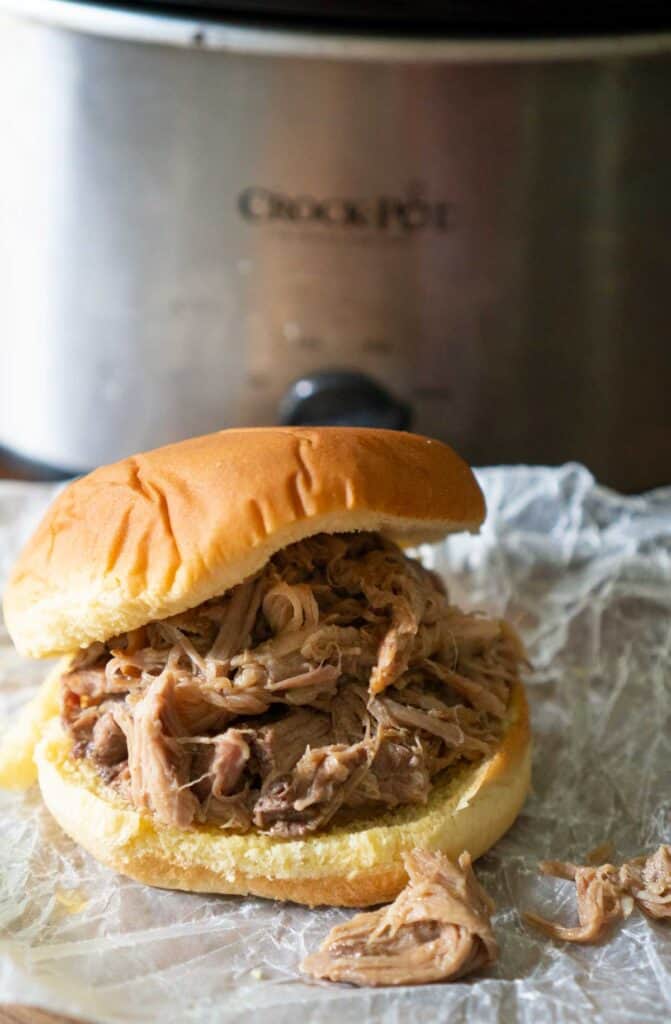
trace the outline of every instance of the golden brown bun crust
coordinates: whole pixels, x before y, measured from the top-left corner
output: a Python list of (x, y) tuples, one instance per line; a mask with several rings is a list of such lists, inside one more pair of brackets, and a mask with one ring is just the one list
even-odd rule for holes
[(97, 470), (67, 487), (57, 498), (17, 562), (5, 594), (4, 609), (9, 632), (21, 653), (41, 657), (68, 652), (195, 606), (227, 590), (260, 569), (279, 548), (320, 531), (379, 530), (401, 542), (412, 543), (438, 539), (453, 530), (477, 530), (485, 515), (484, 498), (468, 465), (445, 444), (408, 433), (350, 428), (256, 428), (224, 431), (141, 454)]
[(187, 832), (155, 824), (152, 818), (109, 799), (108, 792), (89, 767), (68, 757), (70, 746), (55, 719), (36, 753), (41, 788), (47, 806), (66, 833), (106, 865), (145, 884), (198, 892), (261, 896), (313, 905), (367, 906), (393, 899), (406, 882), (400, 854), (415, 847), (444, 851), (454, 859), (467, 848), (475, 859), (489, 849), (513, 823), (528, 792), (530, 769), (530, 741), (528, 711), (523, 686), (518, 683), (513, 691), (504, 737), (497, 751), (481, 765), (464, 767), (457, 777), (442, 780), (434, 787), (426, 807), (406, 807), (353, 826), (342, 825), (317, 835), (298, 840), (283, 840), (257, 834), (232, 836), (207, 825)]

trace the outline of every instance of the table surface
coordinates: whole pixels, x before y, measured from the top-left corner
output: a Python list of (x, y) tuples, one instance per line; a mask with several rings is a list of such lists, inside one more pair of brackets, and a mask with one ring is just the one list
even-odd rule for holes
[(76, 1021), (71, 1018), (54, 1015), (31, 1007), (23, 1007), (16, 1005), (7, 1005), (5, 1006), (0, 1006), (0, 1024), (81, 1024), (81, 1021)]

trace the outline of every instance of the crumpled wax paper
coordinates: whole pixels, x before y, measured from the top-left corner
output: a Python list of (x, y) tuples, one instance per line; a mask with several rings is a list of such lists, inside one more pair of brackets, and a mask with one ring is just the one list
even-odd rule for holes
[[(601, 947), (558, 944), (521, 924), (520, 911), (528, 907), (566, 922), (575, 920), (574, 889), (569, 883), (538, 877), (535, 867), (541, 858), (578, 858), (609, 838), (622, 858), (671, 840), (671, 488), (627, 499), (598, 486), (584, 467), (569, 465), (559, 468), (494, 468), (479, 473), (490, 511), (481, 535), (453, 537), (440, 547), (422, 549), (423, 556), (447, 575), (454, 601), (507, 616), (521, 628), (535, 669), (527, 680), (535, 738), (533, 790), (515, 826), (477, 866), (478, 875), (496, 901), (495, 929), (501, 948), (500, 960), (488, 971), (454, 984), (377, 991), (305, 980), (298, 971), (299, 960), (351, 911), (308, 909), (253, 899), (207, 897), (153, 890), (110, 873), (67, 839), (50, 819), (35, 789), (25, 795), (0, 794), (0, 1001), (22, 1001), (104, 1022), (161, 1020), (162, 1024), (236, 1021), (248, 1010), (255, 1022), (409, 1021), (491, 1022), (659, 1022), (671, 1020), (671, 928), (634, 915)], [(0, 574), (5, 574), (25, 533), (53, 491), (45, 487), (0, 484)], [(9, 713), (44, 673), (12, 653), (6, 632), (0, 632), (0, 712)]]

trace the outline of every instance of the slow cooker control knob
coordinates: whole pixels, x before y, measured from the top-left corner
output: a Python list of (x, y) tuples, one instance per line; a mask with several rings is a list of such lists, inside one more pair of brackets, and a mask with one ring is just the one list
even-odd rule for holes
[(404, 430), (410, 427), (412, 415), (410, 406), (396, 398), (369, 376), (359, 372), (339, 370), (317, 372), (300, 378), (293, 382), (281, 401), (279, 409), (279, 421), (284, 425), (314, 425), (365, 426)]

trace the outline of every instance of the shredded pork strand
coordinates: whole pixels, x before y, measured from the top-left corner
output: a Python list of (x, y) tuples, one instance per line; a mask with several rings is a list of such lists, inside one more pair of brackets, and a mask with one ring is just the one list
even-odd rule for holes
[(317, 952), (304, 959), (300, 969), (316, 978), (347, 982), (359, 986), (411, 985), (456, 980), (495, 961), (499, 952), (489, 919), (494, 905), (478, 882), (472, 870), (470, 854), (463, 852), (455, 865), (444, 854), (427, 852), (416, 849), (402, 858), (410, 881), (393, 903), (377, 911), (359, 914), (345, 923), (333, 928)]
[(648, 917), (656, 919), (671, 919), (671, 847), (662, 844), (653, 854), (632, 859), (617, 867), (611, 864), (581, 866), (568, 862), (546, 861), (538, 865), (542, 873), (553, 877), (574, 881), (576, 889), (579, 923), (578, 927), (567, 927), (551, 922), (536, 914), (528, 912), (523, 915), (525, 920), (555, 939), (586, 944), (599, 942), (617, 921), (628, 917), (636, 906)]
[(154, 814), (159, 820), (185, 829), (207, 820), (234, 831), (258, 830), (291, 837), (320, 829), (340, 813), (426, 802), (436, 775), (457, 762), (485, 757), (500, 737), (512, 687), (525, 656), (518, 637), (506, 623), (463, 612), (451, 604), (440, 579), (378, 534), (318, 535), (280, 550), (258, 575), (193, 609), (83, 649), (63, 678), (62, 717), (73, 738), (73, 754), (91, 760), (104, 780), (138, 808)]
[(190, 756), (187, 750), (175, 740), (184, 731), (171, 699), (176, 682), (170, 674), (165, 673), (152, 681), (143, 697), (136, 704), (130, 717), (121, 719), (120, 724), (126, 734), (132, 798), (135, 806), (152, 810), (159, 821), (185, 828), (191, 824), (197, 812), (198, 802), (194, 794), (183, 785), (188, 781)]

